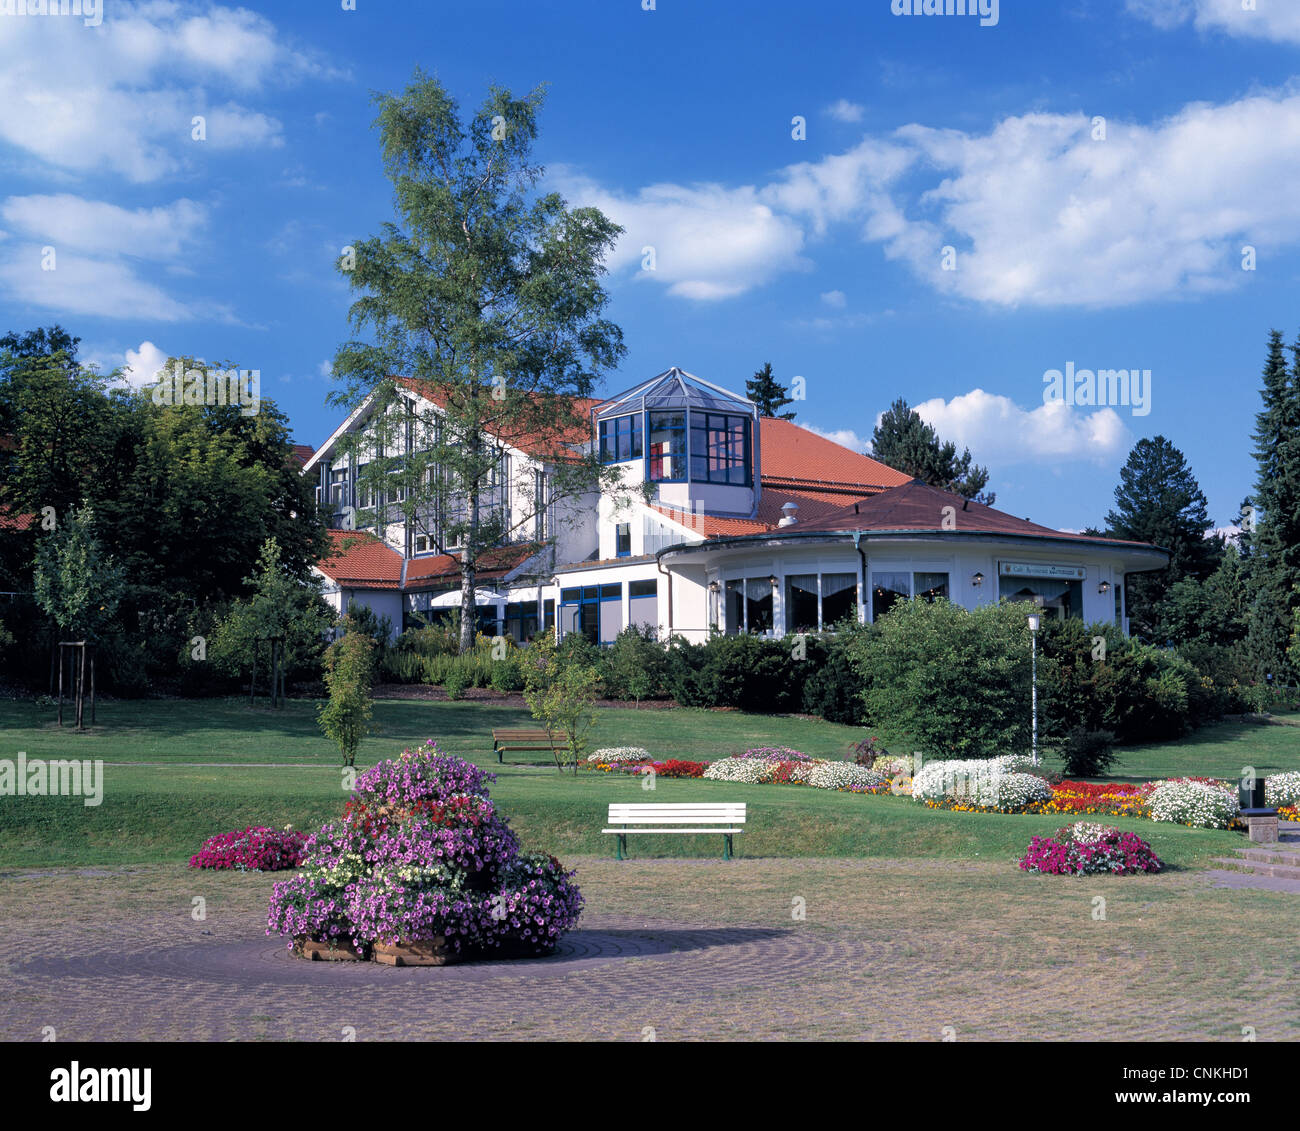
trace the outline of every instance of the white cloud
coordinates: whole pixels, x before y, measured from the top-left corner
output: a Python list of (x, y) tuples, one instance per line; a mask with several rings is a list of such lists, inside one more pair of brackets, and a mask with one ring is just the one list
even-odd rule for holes
[(821, 301), (826, 305), (834, 309), (843, 309), (846, 304), (846, 297), (843, 291), (835, 290), (831, 290), (820, 295)]
[(319, 375), (324, 378), (331, 378), (333, 369), (332, 364), (332, 360), (327, 359), (320, 362), (318, 368)]
[(859, 453), (868, 453), (870, 448), (869, 438), (863, 438), (855, 431), (851, 429), (823, 429), (809, 423), (798, 420), (797, 424), (807, 430)]
[[(653, 184), (633, 195), (618, 194), (566, 173), (560, 178), (570, 197), (596, 205), (628, 229), (611, 261), (614, 268), (639, 268), (643, 247), (654, 246), (658, 270), (638, 273), (685, 297), (715, 299), (740, 294), (785, 272), (807, 268), (806, 245), (846, 225), (937, 292), (994, 306), (1109, 307), (1232, 290), (1251, 277), (1241, 269), (1244, 246), (1256, 247), (1260, 261), (1279, 260), (1300, 240), (1300, 195), (1294, 192), (1292, 175), (1300, 156), (1300, 94), (1289, 88), (1220, 105), (1196, 103), (1153, 125), (1110, 119), (1102, 141), (1090, 116), (1034, 113), (1004, 119), (982, 134), (908, 124), (885, 138), (866, 138), (844, 153), (789, 166), (763, 186)], [(955, 248), (956, 270), (943, 270), (944, 248)]]
[(1285, 43), (1300, 43), (1300, 7), (1292, 0), (1261, 0), (1253, 9), (1244, 9), (1241, 0), (1127, 0), (1128, 11), (1163, 28), (1172, 28), (1191, 20), (1201, 32), (1221, 31), (1233, 36), (1249, 38), (1260, 38)]
[(1133, 438), (1113, 408), (1089, 410), (1058, 403), (1041, 405), (1027, 411), (1006, 397), (976, 389), (947, 401), (938, 397), (913, 406), (922, 419), (934, 427), (941, 440), (969, 449), (975, 462), (995, 470), (1008, 465), (1030, 462), (1088, 462), (1110, 466), (1130, 448)]
[(180, 257), (207, 224), (208, 214), (204, 205), (182, 198), (169, 205), (130, 210), (105, 202), (88, 200), (71, 194), (46, 195), (12, 196), (0, 203), (0, 219), (32, 238), (37, 238), (60, 249), (65, 247), (92, 254), (124, 255), (153, 260), (168, 260)]
[[(246, 9), (215, 6), (198, 15), (174, 3), (119, 4), (92, 34), (74, 19), (6, 19), (0, 47), (0, 138), (56, 167), (81, 172), (107, 168), (139, 184), (181, 171), (202, 143), (216, 149), (282, 145), (280, 122), (233, 101), (212, 99), (208, 90), (232, 89), (247, 96), (271, 82), (290, 81), (303, 75), (334, 77), (338, 71), (282, 42), (270, 21)], [(191, 118), (197, 114), (207, 117), (207, 143), (191, 141)], [(51, 76), (65, 76), (68, 81), (52, 82)]]
[(861, 121), (866, 107), (842, 98), (826, 108), (826, 113), (836, 120), (847, 123), (855, 123)]
[(135, 388), (139, 388), (157, 383), (157, 374), (164, 369), (169, 355), (150, 341), (144, 341), (137, 350), (127, 349), (125, 353), (125, 363), (122, 376), (125, 385)]
[[(608, 263), (612, 270), (626, 270), (668, 285), (670, 294), (697, 300), (712, 300), (733, 297), (769, 280), (778, 273), (807, 267), (800, 254), (805, 239), (798, 222), (780, 215), (749, 186), (733, 189), (707, 183), (688, 187), (666, 184), (647, 186), (634, 196), (619, 195), (561, 170), (557, 178), (565, 195), (576, 204), (594, 205), (626, 229)], [(653, 248), (654, 271), (643, 269), (647, 248)]]
[(193, 308), (173, 298), (157, 287), (141, 279), (126, 265), (120, 262), (95, 259), (56, 250), (55, 270), (43, 270), (41, 245), (16, 244), (6, 246), (7, 255), (0, 261), (0, 290), (11, 304), (55, 311), (64, 316), (78, 315), (138, 319), (145, 316), (158, 321), (171, 322), (203, 316), (229, 318), (228, 312)]

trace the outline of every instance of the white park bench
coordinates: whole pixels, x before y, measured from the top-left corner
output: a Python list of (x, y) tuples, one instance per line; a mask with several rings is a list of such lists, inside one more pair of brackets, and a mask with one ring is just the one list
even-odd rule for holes
[(612, 827), (604, 829), (603, 833), (617, 836), (616, 860), (626, 859), (626, 836), (636, 834), (718, 834), (724, 836), (724, 859), (732, 859), (732, 835), (743, 832), (746, 815), (746, 803), (683, 803), (679, 804), (609, 804), (608, 822)]

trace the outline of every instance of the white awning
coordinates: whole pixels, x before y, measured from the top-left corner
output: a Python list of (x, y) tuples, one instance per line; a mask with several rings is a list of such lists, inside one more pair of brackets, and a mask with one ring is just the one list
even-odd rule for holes
[[(453, 590), (431, 597), (428, 604), (428, 608), (460, 608), (462, 601), (462, 594), (460, 590)], [(475, 605), (496, 605), (505, 603), (509, 600), (506, 595), (485, 589), (475, 589)]]

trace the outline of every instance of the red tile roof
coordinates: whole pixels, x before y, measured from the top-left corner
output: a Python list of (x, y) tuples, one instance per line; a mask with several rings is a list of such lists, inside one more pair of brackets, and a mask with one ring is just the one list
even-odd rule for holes
[(778, 527), (784, 503), (795, 502), (800, 509), (794, 513), (800, 527), (830, 517), (843, 509), (846, 504), (910, 482), (907, 475), (788, 421), (763, 417), (760, 431), (762, 476), (762, 491), (757, 513), (753, 518), (695, 514), (652, 503), (652, 508), (708, 538), (765, 533)]
[(15, 514), (0, 510), (0, 529), (16, 531), (24, 531), (30, 528), (36, 518), (35, 513)]
[[(762, 533), (776, 528), (784, 515), (781, 507), (787, 502), (795, 502), (800, 509), (795, 514), (800, 523), (838, 513), (844, 506), (845, 498), (840, 492), (821, 492), (770, 487), (765, 482), (757, 514), (754, 518), (712, 515), (686, 512), (659, 504), (651, 504), (651, 508), (691, 530), (702, 534), (707, 538)], [(862, 487), (850, 492), (850, 497), (863, 497), (867, 493)]]
[(870, 457), (854, 451), (790, 421), (764, 417), (760, 422), (761, 470), (765, 493), (768, 486), (810, 487), (823, 490), (856, 490), (864, 487), (877, 490), (909, 483), (910, 477)]
[(304, 466), (314, 453), (314, 447), (304, 444), (293, 444), (291, 447), (291, 454), (290, 459), (300, 468)]
[[(914, 531), (924, 533), (948, 532), (1043, 537), (1101, 544), (1116, 544), (1146, 547), (1147, 543), (1068, 533), (1016, 517), (912, 479), (904, 485), (887, 490), (812, 522), (800, 521), (794, 529), (804, 532), (889, 531)], [(949, 507), (953, 526), (945, 528), (945, 509)]]
[[(408, 563), (404, 588), (408, 591), (433, 587), (460, 577), (461, 565), (460, 560), (448, 554), (413, 558)], [(537, 545), (517, 545), (490, 550), (481, 555), (476, 578), (486, 581), (501, 578), (539, 550)]]
[(329, 530), (331, 550), (317, 565), (320, 570), (342, 587), (357, 586), (372, 588), (399, 589), (401, 584), (402, 558), (401, 554), (369, 532)]

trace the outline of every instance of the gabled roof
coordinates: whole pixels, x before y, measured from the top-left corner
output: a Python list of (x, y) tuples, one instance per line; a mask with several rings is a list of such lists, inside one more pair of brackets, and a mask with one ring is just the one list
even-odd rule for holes
[(402, 555), (370, 532), (328, 530), (330, 550), (317, 564), (317, 568), (342, 587), (354, 587), (397, 589), (401, 587)]
[(761, 418), (761, 470), (764, 489), (782, 486), (812, 488), (824, 491), (846, 491), (850, 493), (866, 488), (864, 494), (909, 483), (910, 477), (870, 457), (852, 450), (791, 421), (772, 418)]

